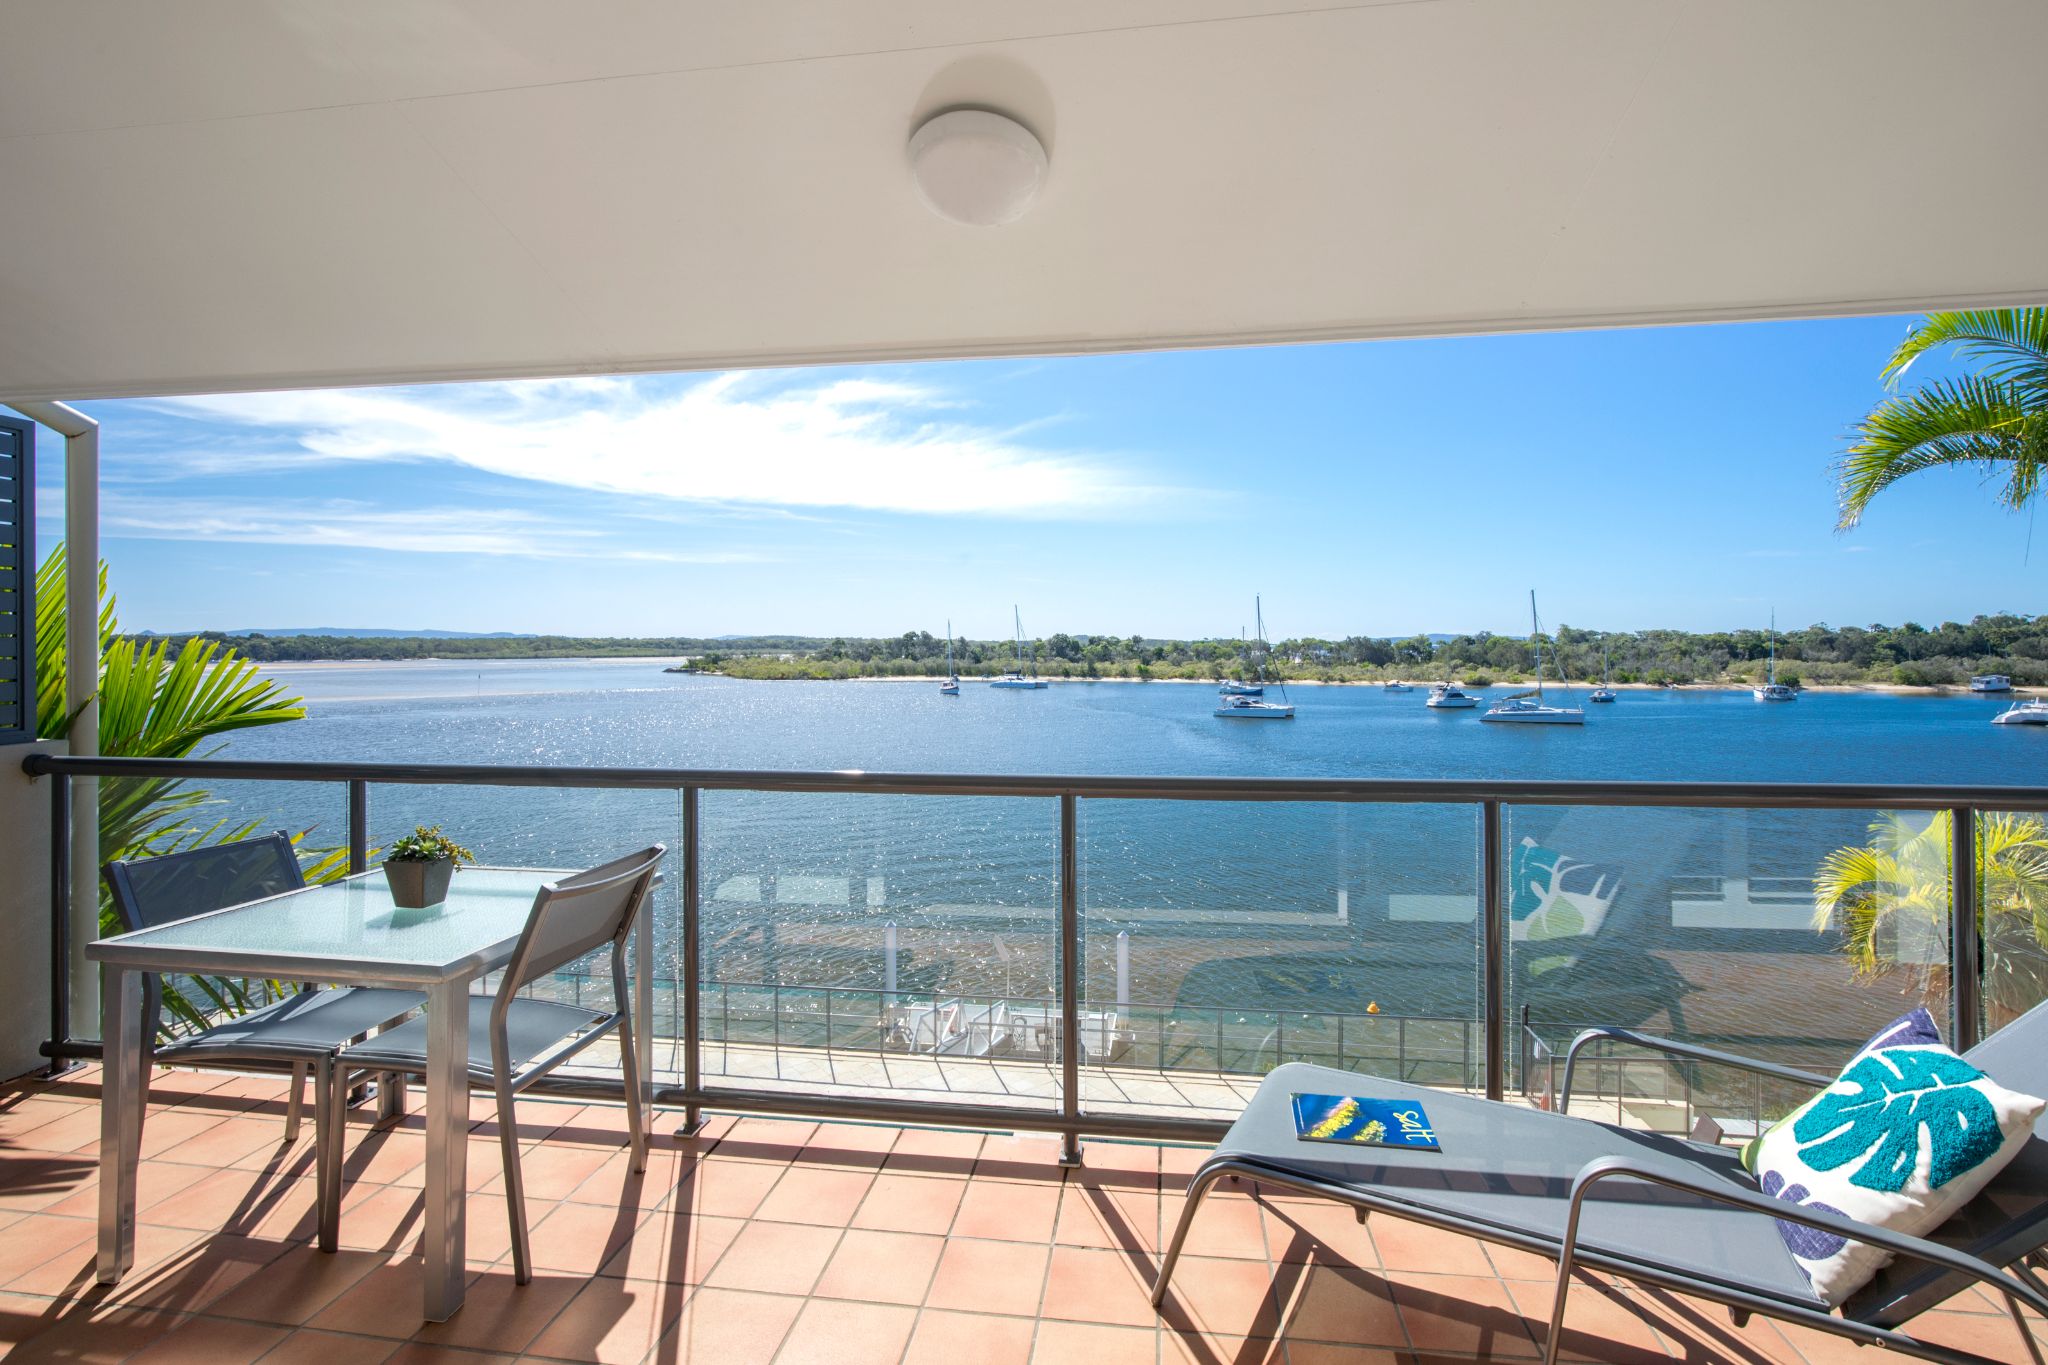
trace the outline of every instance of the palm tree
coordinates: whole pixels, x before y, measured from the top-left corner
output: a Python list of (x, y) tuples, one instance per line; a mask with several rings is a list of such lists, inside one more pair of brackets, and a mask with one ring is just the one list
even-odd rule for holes
[[(1870, 844), (1838, 849), (1824, 860), (1815, 881), (1814, 929), (1840, 933), (1840, 947), (1860, 977), (1873, 980), (1908, 972), (1924, 996), (1940, 995), (1947, 987), (1946, 948), (1951, 904), (1952, 816), (1943, 810), (1925, 818), (1890, 812), (1878, 814), (1869, 827)], [(1986, 976), (1983, 996), (1995, 1027), (2048, 998), (2048, 828), (2039, 816), (1982, 812), (1976, 826), (1979, 930)], [(1913, 952), (1916, 942), (1929, 952)]]
[[(261, 675), (257, 664), (222, 642), (187, 639), (173, 651), (171, 641), (140, 642), (120, 637), (104, 564), (99, 572), (100, 752), (119, 757), (186, 757), (208, 740), (238, 729), (286, 722), (306, 715), (301, 701)], [(180, 780), (153, 779), (102, 779), (99, 789), (100, 848), (103, 859), (143, 857), (256, 834), (266, 822), (209, 819), (210, 795)], [(46, 738), (64, 738), (75, 716), (66, 713), (65, 550), (60, 544), (37, 572), (37, 733)], [(208, 1012), (240, 1012), (258, 1001), (241, 981), (181, 977), (192, 989), (165, 982), (165, 1011), (172, 1019), (197, 1025)], [(302, 851), (307, 880), (328, 880), (346, 869), (345, 849)], [(120, 931), (103, 887), (100, 919), (103, 932)]]
[(1907, 475), (1929, 468), (1969, 466), (2003, 482), (1997, 499), (2015, 511), (2033, 501), (2048, 463), (2048, 308), (2033, 308), (1930, 313), (1913, 326), (1882, 372), (1887, 386), (1895, 386), (1914, 361), (1938, 348), (1952, 346), (1960, 357), (1979, 363), (1978, 373), (1930, 382), (1910, 394), (1885, 398), (1858, 426), (1852, 443), (1839, 462), (1840, 530), (1856, 526), (1876, 494)]

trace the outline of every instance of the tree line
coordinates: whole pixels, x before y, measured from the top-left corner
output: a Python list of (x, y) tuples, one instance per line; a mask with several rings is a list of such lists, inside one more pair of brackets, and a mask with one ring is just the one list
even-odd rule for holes
[[(1276, 642), (1260, 657), (1243, 641), (1059, 633), (1026, 642), (1022, 656), (1011, 640), (954, 640), (953, 664), (963, 676), (993, 676), (1011, 667), (1030, 666), (1046, 677), (1200, 679), (1245, 677), (1262, 668), (1266, 677), (1302, 681), (1458, 680), (1474, 685), (1525, 680), (1534, 673), (1535, 644), (1530, 637), (1481, 633), (1450, 636), (1295, 638)], [(674, 657), (704, 671), (750, 678), (844, 678), (937, 675), (947, 667), (945, 638), (920, 630), (889, 637), (589, 637), (555, 636), (444, 638), (249, 635), (231, 637), (242, 656), (260, 661)], [(1778, 678), (1790, 683), (1879, 683), (1918, 686), (1962, 685), (1973, 673), (2005, 673), (2021, 686), (2048, 685), (2048, 618), (1997, 613), (1938, 625), (1807, 626), (1777, 636)], [(1741, 684), (1763, 676), (1771, 644), (1766, 630), (1691, 633), (1673, 630), (1606, 632), (1562, 626), (1542, 638), (1546, 676), (1585, 680), (1607, 677), (1618, 683)]]

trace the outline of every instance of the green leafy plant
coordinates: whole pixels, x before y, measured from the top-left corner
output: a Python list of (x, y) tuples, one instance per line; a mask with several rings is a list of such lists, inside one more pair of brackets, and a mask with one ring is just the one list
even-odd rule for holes
[[(1946, 988), (1946, 945), (1952, 901), (1952, 816), (1943, 810), (1924, 816), (1887, 812), (1870, 822), (1868, 844), (1838, 849), (1825, 858), (1815, 879), (1814, 929), (1840, 933), (1840, 947), (1859, 976), (1870, 981), (1909, 973), (1924, 996), (1940, 995)], [(1983, 995), (1995, 1023), (2011, 1019), (2048, 996), (2048, 828), (2038, 815), (1980, 813), (1976, 830), (1979, 928), (1987, 971)], [(1925, 952), (1901, 951), (1906, 944), (1940, 948), (1938, 964), (1928, 964)]]
[(475, 864), (475, 856), (470, 850), (444, 835), (439, 825), (429, 826), (416, 826), (415, 831), (394, 841), (385, 852), (385, 861), (411, 861), (430, 862), (451, 858), (457, 866)]
[[(99, 750), (106, 756), (166, 758), (210, 755), (219, 748), (200, 749), (207, 740), (240, 729), (302, 719), (304, 706), (222, 640), (142, 641), (121, 638), (104, 564), (98, 572)], [(178, 779), (107, 779), (98, 782), (100, 854), (104, 860), (149, 857), (259, 835), (267, 822), (208, 818), (218, 804), (209, 793)], [(76, 717), (64, 708), (67, 675), (65, 597), (67, 557), (61, 544), (45, 560), (37, 572), (37, 726), (41, 738), (66, 738)], [(196, 1027), (220, 1013), (240, 1013), (287, 988), (277, 983), (252, 983), (230, 978), (180, 977), (165, 980), (164, 1003), (168, 1024)], [(330, 880), (346, 872), (346, 850), (308, 848), (304, 831), (293, 839), (307, 881)], [(108, 894), (101, 887), (101, 932), (120, 932)]]
[(1882, 371), (1885, 382), (1894, 387), (1916, 360), (1935, 350), (1951, 346), (1961, 358), (1978, 363), (1977, 373), (1930, 382), (1912, 393), (1887, 398), (1862, 420), (1839, 464), (1840, 530), (1856, 526), (1877, 494), (1911, 473), (1930, 468), (1973, 467), (2002, 482), (1996, 497), (2011, 510), (2023, 509), (2037, 496), (2048, 460), (2048, 308), (1935, 312), (1916, 322)]

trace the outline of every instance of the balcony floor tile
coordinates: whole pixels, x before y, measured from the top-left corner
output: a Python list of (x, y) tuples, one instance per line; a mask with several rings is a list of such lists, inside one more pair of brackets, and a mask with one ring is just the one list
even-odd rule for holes
[[(1058, 1142), (1047, 1137), (712, 1115), (699, 1136), (679, 1137), (674, 1113), (656, 1115), (648, 1172), (631, 1173), (622, 1106), (528, 1099), (519, 1110), (537, 1272), (530, 1286), (514, 1284), (495, 1124), (479, 1103), (470, 1145), (469, 1305), (449, 1324), (419, 1319), (422, 1141), (418, 1114), (382, 1127), (360, 1112), (349, 1123), (342, 1251), (325, 1256), (312, 1247), (311, 1135), (283, 1144), (284, 1085), (278, 1079), (164, 1071), (153, 1081), (134, 1272), (112, 1290), (93, 1284), (98, 1072), (88, 1066), (52, 1082), (0, 1086), (0, 1354), (25, 1359), (345, 1365), (510, 1361), (757, 1365), (1058, 1365), (1432, 1365), (1537, 1358), (1552, 1290), (1549, 1261), (1377, 1215), (1362, 1226), (1348, 1210), (1282, 1191), (1225, 1186), (1202, 1211), (1163, 1311), (1152, 1311), (1146, 1288), (1202, 1151), (1187, 1147), (1092, 1141), (1081, 1169), (1060, 1168)], [(1722, 1308), (1589, 1276), (1572, 1293), (1564, 1355), (1574, 1361), (1740, 1360), (1747, 1365), (1821, 1365), (1859, 1351), (1842, 1340), (1757, 1319), (1736, 1330)], [(2015, 1360), (2027, 1354), (2002, 1305), (1973, 1292), (1920, 1320), (1928, 1339)]]

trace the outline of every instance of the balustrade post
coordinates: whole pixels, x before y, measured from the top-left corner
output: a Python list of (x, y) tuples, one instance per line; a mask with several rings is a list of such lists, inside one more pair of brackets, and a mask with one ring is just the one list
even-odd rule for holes
[(50, 1064), (45, 1075), (55, 1078), (78, 1063), (64, 1055), (63, 1049), (70, 1039), (71, 972), (71, 852), (73, 811), (72, 778), (59, 772), (51, 776), (50, 884), (51, 888), (51, 1021)]
[(1981, 942), (1978, 920), (1979, 893), (1976, 838), (1976, 810), (1969, 806), (1957, 806), (1951, 811), (1952, 833), (1951, 864), (1951, 970), (1952, 1046), (1961, 1052), (1975, 1045), (1981, 1032)]
[(1484, 954), (1483, 992), (1485, 1061), (1484, 1066), (1486, 1098), (1500, 1102), (1505, 1096), (1505, 1055), (1503, 1025), (1506, 934), (1504, 924), (1501, 809), (1498, 800), (1483, 802), (1483, 912), (1482, 939)]
[(1081, 1160), (1079, 1136), (1080, 1109), (1079, 1080), (1080, 1027), (1079, 1022), (1080, 966), (1078, 957), (1079, 927), (1077, 840), (1077, 796), (1067, 792), (1059, 797), (1060, 879), (1059, 931), (1060, 935), (1060, 1016), (1062, 1115), (1069, 1125), (1062, 1132), (1061, 1165), (1078, 1166)]
[(368, 823), (369, 785), (367, 781), (358, 779), (347, 782), (347, 815), (348, 871), (351, 876), (367, 872), (368, 848)]
[[(700, 847), (699, 788), (687, 786), (681, 790), (682, 842), (681, 932), (683, 1037), (682, 1041), (684, 1094), (694, 1096), (701, 1092), (701, 1018)], [(686, 1104), (682, 1134), (695, 1135), (703, 1129), (702, 1107), (693, 1101)], [(722, 1035), (729, 1030), (729, 1018), (722, 1027)]]

